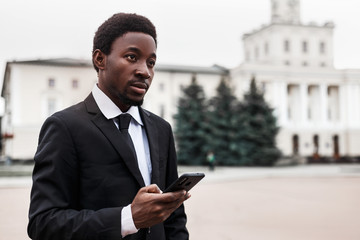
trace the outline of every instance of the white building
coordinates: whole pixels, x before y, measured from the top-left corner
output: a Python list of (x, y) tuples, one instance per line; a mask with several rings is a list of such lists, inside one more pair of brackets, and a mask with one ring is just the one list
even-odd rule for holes
[(285, 155), (298, 154), (302, 156), (326, 157), (338, 160), (339, 156), (360, 156), (360, 94), (360, 70), (336, 70), (333, 66), (333, 23), (326, 23), (321, 26), (311, 23), (306, 25), (301, 23), (300, 14), (299, 0), (272, 0), (272, 13), (271, 23), (243, 36), (245, 60), (239, 67), (231, 70), (231, 80), (237, 87), (237, 95), (242, 96), (243, 92), (247, 90), (251, 76), (255, 76), (258, 84), (263, 87), (267, 101), (274, 107), (281, 129), (277, 140), (278, 146)]
[(3, 145), (2, 154), (11, 158), (18, 159), (28, 159), (34, 156), (37, 145), (37, 140), (41, 126), (46, 118), (56, 111), (80, 101), (91, 91), (92, 86), (97, 80), (95, 72), (89, 71), (89, 64), (83, 62), (66, 59), (64, 60), (52, 60), (44, 61), (40, 60), (19, 62), (8, 62), (5, 70), (5, 74), (2, 92), (2, 96), (5, 100), (5, 114), (2, 120), (2, 127)]
[[(5, 73), (2, 96), (5, 100), (5, 114), (2, 120), (2, 155), (14, 159), (31, 159), (35, 154), (39, 132), (42, 125), (46, 118), (57, 111), (84, 100), (91, 91), (97, 80), (97, 76), (91, 62), (71, 59), (52, 59), (48, 60), (17, 61), (7, 63)], [(202, 67), (157, 65), (154, 79), (143, 106), (147, 109), (163, 117), (173, 124), (173, 116), (177, 110), (177, 100), (181, 93), (181, 87), (189, 85), (194, 77), (203, 85), (205, 93), (209, 96), (215, 95), (215, 90), (221, 78), (229, 75), (228, 70), (217, 66), (209, 67)]]
[[(300, 19), (299, 0), (272, 0), (272, 18), (270, 23), (243, 36), (245, 58), (243, 63), (235, 69), (228, 70), (218, 66), (208, 67), (175, 66), (157, 65), (155, 77), (143, 107), (173, 122), (173, 116), (177, 110), (177, 103), (182, 87), (190, 84), (192, 78), (196, 77), (199, 84), (203, 86), (207, 98), (213, 97), (221, 78), (228, 78), (235, 89), (236, 95), (240, 100), (249, 87), (250, 80), (254, 75), (257, 82), (264, 91), (266, 99), (275, 110), (280, 130), (277, 140), (278, 146), (286, 156), (296, 155), (319, 158), (324, 157), (338, 161), (340, 156), (356, 158), (360, 157), (360, 83), (360, 70), (336, 70), (333, 66), (333, 23), (326, 23), (320, 26), (313, 24), (303, 24)], [(96, 82), (96, 73), (90, 62), (68, 59), (7, 62), (2, 93), (6, 102), (5, 115), (2, 120), (3, 155), (16, 159), (31, 159), (36, 151), (38, 134), (44, 119), (55, 111), (60, 110), (84, 99)]]

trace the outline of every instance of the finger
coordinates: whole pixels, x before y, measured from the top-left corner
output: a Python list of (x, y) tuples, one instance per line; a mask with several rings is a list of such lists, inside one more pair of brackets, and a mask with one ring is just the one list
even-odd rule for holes
[(173, 192), (163, 193), (163, 194), (156, 196), (156, 200), (165, 204), (173, 202), (184, 202), (182, 201), (186, 200), (187, 194), (187, 192), (183, 190), (179, 190), (181, 191)]
[(161, 204), (164, 212), (167, 212), (171, 214), (174, 211), (181, 206), (186, 199), (181, 199), (183, 200), (173, 201), (175, 202), (163, 203)]
[(177, 198), (179, 198), (186, 197), (188, 193), (187, 191), (183, 190), (178, 190), (180, 191), (173, 192)]
[(161, 189), (155, 184), (152, 184), (146, 187), (146, 192), (151, 193), (162, 193)]

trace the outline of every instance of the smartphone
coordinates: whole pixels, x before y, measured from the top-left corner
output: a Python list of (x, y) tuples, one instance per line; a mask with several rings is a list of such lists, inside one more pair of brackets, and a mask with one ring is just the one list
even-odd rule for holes
[(184, 173), (165, 190), (164, 192), (172, 192), (180, 190), (184, 190), (188, 191), (196, 185), (201, 179), (205, 177), (205, 174), (203, 173)]

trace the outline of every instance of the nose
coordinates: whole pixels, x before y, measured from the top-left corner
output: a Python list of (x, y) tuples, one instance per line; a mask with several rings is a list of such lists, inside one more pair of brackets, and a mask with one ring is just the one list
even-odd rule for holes
[(144, 79), (149, 79), (151, 77), (150, 73), (151, 73), (147, 65), (147, 63), (143, 63), (139, 64), (136, 70), (135, 74), (140, 77)]

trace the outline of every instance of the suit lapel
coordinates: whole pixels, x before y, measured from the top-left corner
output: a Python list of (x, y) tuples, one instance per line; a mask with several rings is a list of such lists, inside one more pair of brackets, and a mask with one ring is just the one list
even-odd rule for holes
[(160, 184), (159, 183), (159, 143), (158, 139), (159, 135), (158, 130), (156, 123), (149, 113), (141, 108), (139, 108), (140, 110), (140, 114), (144, 124), (149, 144), (150, 154), (152, 166), (151, 184), (152, 183)]
[(145, 184), (139, 169), (138, 164), (136, 159), (132, 153), (132, 151), (128, 145), (123, 138), (121, 134), (115, 125), (112, 119), (106, 119), (96, 104), (96, 103), (91, 93), (85, 100), (84, 102), (87, 108), (88, 112), (93, 114), (92, 121), (100, 130), (114, 147), (125, 163), (128, 168), (132, 174), (136, 179), (141, 187), (145, 186)]

